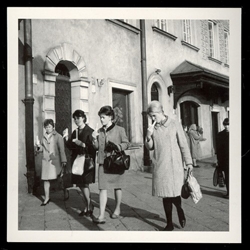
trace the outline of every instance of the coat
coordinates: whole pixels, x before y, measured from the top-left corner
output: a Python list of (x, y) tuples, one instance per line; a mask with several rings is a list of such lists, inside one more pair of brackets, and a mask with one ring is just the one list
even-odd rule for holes
[(222, 170), (224, 171), (229, 169), (229, 132), (225, 130), (223, 130), (217, 134), (216, 140), (217, 150), (217, 155), (218, 167)]
[(188, 132), (190, 140), (190, 148), (191, 154), (193, 159), (197, 159), (201, 158), (202, 154), (201, 151), (200, 140), (203, 138), (201, 134), (200, 135), (196, 129), (196, 125), (194, 124), (193, 123), (190, 127)]
[(120, 149), (121, 150), (125, 150), (128, 148), (129, 144), (129, 142), (125, 132), (125, 130), (124, 128), (114, 124), (112, 124), (107, 130), (106, 132), (103, 127), (98, 130), (99, 135), (96, 141), (93, 141), (93, 144), (96, 150), (98, 150), (97, 162), (100, 164), (103, 164), (106, 156), (106, 153), (104, 152), (107, 140), (108, 141), (110, 141), (118, 145)]
[(188, 146), (186, 137), (184, 133), (183, 129), (179, 122), (169, 117), (166, 121), (161, 124), (157, 124), (155, 125), (152, 137), (153, 141), (153, 146), (154, 147), (150, 148), (146, 140), (145, 145), (148, 149), (153, 150), (153, 160), (154, 166), (153, 170), (152, 193), (153, 196), (166, 197), (173, 197), (180, 196), (182, 186), (184, 182), (184, 167), (183, 160), (186, 165), (192, 164), (192, 160)]
[(121, 175), (117, 174), (110, 174), (104, 173), (103, 165), (105, 157), (107, 156), (105, 150), (106, 143), (109, 141), (114, 143), (118, 146), (120, 150), (125, 150), (129, 147), (129, 142), (125, 132), (125, 129), (113, 123), (110, 127), (109, 126), (105, 132), (105, 128), (101, 128), (98, 130), (99, 134), (97, 138), (97, 140), (93, 140), (93, 144), (94, 146), (98, 151), (97, 161), (99, 162), (98, 179), (99, 189), (105, 189), (103, 190), (112, 189), (123, 188), (126, 184), (126, 171), (125, 173)]
[(41, 179), (44, 180), (50, 180), (57, 179), (57, 176), (60, 174), (61, 170), (61, 166), (63, 162), (67, 162), (64, 145), (64, 142), (62, 136), (54, 130), (49, 137), (45, 133), (43, 137), (41, 145), (43, 147), (41, 148), (43, 153), (42, 164)]
[[(66, 141), (66, 145), (71, 151), (71, 166), (72, 166), (75, 159), (76, 159), (77, 155), (86, 154), (86, 153), (90, 155), (93, 160), (95, 161), (96, 151), (93, 146), (92, 143), (92, 132), (95, 131), (86, 124), (84, 128), (82, 130), (78, 130), (78, 140), (83, 141), (81, 142), (85, 143), (86, 147), (82, 147), (75, 144), (72, 140), (76, 138), (76, 130), (74, 130), (70, 138)], [(95, 168), (89, 173), (85, 173), (81, 176), (76, 175), (72, 174), (72, 184), (76, 184), (79, 186), (84, 186), (82, 185), (87, 184), (94, 183), (95, 181)]]

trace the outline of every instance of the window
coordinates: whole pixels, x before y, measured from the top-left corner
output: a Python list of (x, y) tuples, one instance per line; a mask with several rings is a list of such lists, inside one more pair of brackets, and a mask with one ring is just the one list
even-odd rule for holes
[(209, 57), (219, 59), (219, 47), (218, 40), (219, 42), (218, 35), (218, 30), (217, 23), (212, 21), (209, 21), (208, 24), (209, 42)]
[(165, 19), (157, 19), (155, 22), (155, 26), (162, 30), (167, 31), (165, 32), (169, 31), (168, 26), (168, 21)]
[(129, 96), (130, 92), (124, 90), (112, 88), (112, 96), (113, 100), (112, 100), (114, 112), (115, 112), (115, 117), (114, 122), (118, 125), (123, 127), (124, 128), (129, 139), (131, 139), (130, 130), (130, 120), (129, 116), (130, 112), (129, 105)]
[(229, 36), (228, 31), (224, 31), (224, 41), (225, 45), (224, 43), (225, 49), (225, 63), (228, 64), (229, 64)]
[(191, 20), (185, 20), (181, 21), (183, 22), (183, 40), (188, 43), (191, 44), (192, 44), (191, 31)]
[(153, 83), (152, 87), (151, 88), (151, 101), (155, 100), (159, 101), (159, 96), (158, 89), (156, 85), (156, 83)]

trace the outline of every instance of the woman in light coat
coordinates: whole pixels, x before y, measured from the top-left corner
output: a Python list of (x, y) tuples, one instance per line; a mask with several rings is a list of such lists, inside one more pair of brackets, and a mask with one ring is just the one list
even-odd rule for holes
[(103, 127), (94, 131), (92, 135), (93, 139), (93, 144), (97, 151), (98, 149), (97, 162), (99, 163), (98, 178), (98, 183), (100, 192), (99, 196), (100, 210), (98, 218), (93, 217), (93, 222), (99, 224), (105, 223), (105, 210), (107, 202), (107, 189), (114, 189), (115, 194), (116, 206), (112, 215), (111, 216), (112, 219), (117, 219), (120, 215), (120, 208), (122, 197), (122, 188), (124, 187), (125, 183), (126, 174), (108, 174), (104, 172), (103, 164), (107, 153), (105, 150), (107, 142), (111, 142), (115, 144), (115, 150), (121, 151), (127, 149), (129, 145), (129, 142), (125, 132), (124, 128), (117, 125), (112, 122), (114, 119), (114, 113), (113, 109), (109, 106), (103, 106), (98, 113)]
[(164, 229), (164, 231), (171, 231), (174, 229), (172, 221), (172, 205), (173, 203), (176, 207), (179, 220), (181, 226), (184, 227), (186, 223), (186, 219), (181, 204), (181, 189), (184, 182), (184, 166), (183, 161), (185, 162), (186, 168), (192, 171), (192, 160), (185, 135), (181, 124), (175, 120), (164, 114), (161, 103), (157, 101), (152, 101), (149, 105), (147, 112), (153, 123), (148, 127), (145, 145), (149, 150), (154, 150), (153, 155), (153, 159), (154, 165), (152, 183), (152, 192), (153, 196), (162, 197), (164, 209), (167, 221), (167, 225)]
[(47, 205), (50, 201), (50, 181), (56, 179), (57, 179), (58, 175), (62, 172), (63, 167), (65, 167), (67, 161), (64, 148), (64, 143), (63, 139), (61, 135), (55, 131), (54, 127), (55, 125), (53, 119), (46, 119), (44, 122), (45, 133), (44, 134), (41, 145), (38, 141), (37, 146), (37, 152), (43, 152), (42, 165), (41, 178), (44, 182), (44, 189), (45, 197), (44, 201), (41, 206)]
[(196, 161), (201, 157), (201, 150), (200, 141), (205, 140), (202, 135), (197, 130), (197, 126), (195, 124), (191, 124), (188, 132), (190, 140), (190, 148), (193, 161), (193, 167), (198, 168), (199, 168)]

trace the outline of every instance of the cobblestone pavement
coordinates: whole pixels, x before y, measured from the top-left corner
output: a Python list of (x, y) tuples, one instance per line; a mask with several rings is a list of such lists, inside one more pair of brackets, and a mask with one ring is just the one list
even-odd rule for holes
[[(127, 178), (127, 186), (123, 189), (123, 193), (121, 209), (121, 218), (117, 219), (111, 219), (110, 215), (114, 209), (115, 205), (114, 194), (112, 190), (108, 191), (108, 199), (106, 213), (106, 223), (95, 225), (90, 217), (79, 217), (79, 213), (84, 205), (80, 190), (72, 187), (69, 191), (70, 197), (68, 201), (63, 201), (63, 195), (62, 191), (51, 191), (51, 202), (46, 206), (40, 206), (43, 198), (40, 196), (35, 196), (28, 194), (19, 194), (18, 217), (18, 230), (69, 230), (73, 231), (77, 230), (86, 231), (92, 230), (107, 231), (160, 231), (165, 227), (166, 223), (165, 216), (162, 203), (162, 199), (151, 195), (152, 179), (152, 173), (130, 170), (126, 172)], [(214, 159), (210, 158), (198, 163), (202, 167), (194, 170), (194, 175), (197, 179), (201, 187), (203, 197), (196, 205), (191, 198), (182, 200), (187, 222), (185, 228), (180, 227), (175, 207), (174, 206), (173, 213), (174, 231), (229, 231), (229, 200), (222, 197), (226, 192), (226, 188), (214, 187), (212, 183), (212, 179), (214, 168), (212, 164)], [(90, 185), (92, 199), (95, 206), (93, 216), (98, 216), (99, 208), (99, 203), (98, 199), (99, 195), (98, 186), (97, 182)]]

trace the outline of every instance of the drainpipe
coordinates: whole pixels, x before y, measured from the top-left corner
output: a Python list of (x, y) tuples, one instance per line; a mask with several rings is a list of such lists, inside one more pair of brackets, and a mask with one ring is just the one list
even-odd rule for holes
[(23, 101), (25, 105), (25, 137), (26, 155), (26, 159), (27, 175), (26, 173), (28, 188), (28, 193), (33, 193), (34, 189), (35, 177), (35, 161), (34, 151), (33, 118), (33, 106), (34, 102), (33, 93), (33, 82), (32, 77), (33, 73), (32, 62), (33, 57), (32, 56), (32, 36), (31, 32), (32, 30), (31, 23), (31, 19), (24, 19), (24, 53), (25, 75), (25, 98)]
[[(145, 20), (140, 20), (140, 24), (141, 34), (140, 38), (141, 52), (141, 67), (142, 87), (142, 104), (143, 132), (143, 140), (145, 139), (147, 131), (148, 125), (147, 108), (148, 104), (147, 91), (147, 77), (146, 58), (146, 45), (145, 26)], [(144, 144), (143, 153), (143, 158), (144, 166), (150, 166), (151, 164), (150, 158), (149, 151)]]

